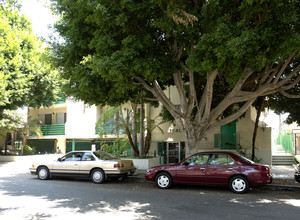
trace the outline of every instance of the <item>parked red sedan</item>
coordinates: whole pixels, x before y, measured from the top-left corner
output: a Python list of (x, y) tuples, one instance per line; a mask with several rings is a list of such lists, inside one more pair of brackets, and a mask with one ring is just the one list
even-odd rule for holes
[(155, 181), (157, 187), (164, 189), (170, 188), (174, 184), (178, 184), (182, 183), (187, 184), (222, 185), (228, 185), (234, 193), (244, 193), (248, 191), (250, 185), (268, 184), (272, 182), (272, 177), (269, 166), (257, 164), (246, 158), (231, 152), (222, 152), (224, 151), (217, 152), (203, 152), (195, 154), (189, 157), (177, 164), (158, 166), (150, 168), (145, 175), (146, 180), (151, 181)]

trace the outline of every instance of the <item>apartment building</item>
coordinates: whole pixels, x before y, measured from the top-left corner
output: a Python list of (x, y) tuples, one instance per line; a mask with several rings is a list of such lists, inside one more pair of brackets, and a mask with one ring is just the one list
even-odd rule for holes
[[(27, 144), (33, 146), (41, 153), (65, 153), (74, 150), (98, 150), (103, 141), (114, 141), (117, 137), (115, 132), (112, 132), (100, 140), (97, 133), (96, 124), (102, 111), (99, 106), (90, 106), (86, 105), (82, 102), (77, 102), (67, 99), (61, 99), (49, 108), (29, 109), (28, 115), (32, 117), (38, 117), (42, 122), (42, 136), (37, 136), (34, 134), (30, 134), (27, 140)], [(239, 120), (218, 128), (202, 140), (199, 147), (198, 151), (211, 150), (225, 150), (236, 151), (240, 145), (245, 151), (251, 155), (252, 136), (256, 114), (255, 109), (251, 108), (246, 112), (246, 117)], [(155, 129), (152, 133), (152, 141), (149, 156), (162, 155), (164, 163), (174, 163), (179, 161), (185, 157), (185, 145), (183, 133), (173, 123), (166, 123), (159, 126), (162, 129)], [(256, 156), (261, 159), (263, 163), (271, 164), (272, 156), (272, 148), (271, 137), (272, 129), (265, 124), (261, 123), (258, 130), (256, 145)], [(145, 104), (145, 114), (147, 117), (154, 118), (160, 113), (160, 108), (155, 108)], [(174, 102), (178, 99), (170, 87), (166, 92), (167, 96)], [(125, 138), (125, 131), (119, 131), (120, 136)]]

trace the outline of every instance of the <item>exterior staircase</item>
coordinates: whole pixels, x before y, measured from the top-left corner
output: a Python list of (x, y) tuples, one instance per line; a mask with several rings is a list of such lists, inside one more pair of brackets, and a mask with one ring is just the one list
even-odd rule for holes
[(279, 166), (282, 165), (291, 165), (295, 163), (294, 157), (291, 155), (273, 155), (272, 158), (272, 165), (276, 165), (274, 166), (279, 165)]

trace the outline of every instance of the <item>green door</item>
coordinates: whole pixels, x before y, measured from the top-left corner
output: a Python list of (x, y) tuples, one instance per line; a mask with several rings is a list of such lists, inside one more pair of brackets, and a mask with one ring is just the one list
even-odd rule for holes
[(236, 121), (234, 121), (230, 123), (221, 127), (221, 149), (236, 149), (236, 144), (237, 140), (236, 133)]

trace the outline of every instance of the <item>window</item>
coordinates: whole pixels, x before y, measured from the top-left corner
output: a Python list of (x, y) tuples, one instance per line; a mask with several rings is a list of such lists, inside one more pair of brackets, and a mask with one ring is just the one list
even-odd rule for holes
[(56, 124), (65, 124), (66, 123), (67, 113), (56, 113)]
[(83, 161), (94, 161), (95, 159), (93, 155), (91, 154), (93, 153), (87, 152), (86, 152), (83, 157), (82, 160)]
[(52, 114), (45, 114), (45, 125), (51, 125), (52, 123)]
[(73, 153), (71, 153), (66, 155), (63, 157), (62, 157), (61, 161), (80, 161), (82, 157), (83, 153), (77, 152)]
[(208, 163), (208, 165), (234, 165), (234, 161), (231, 157), (226, 154), (213, 154), (210, 159)]
[(192, 166), (199, 165), (203, 165), (207, 164), (207, 159), (208, 161), (209, 155), (207, 154), (197, 154), (199, 155), (195, 155), (184, 162), (185, 165)]

